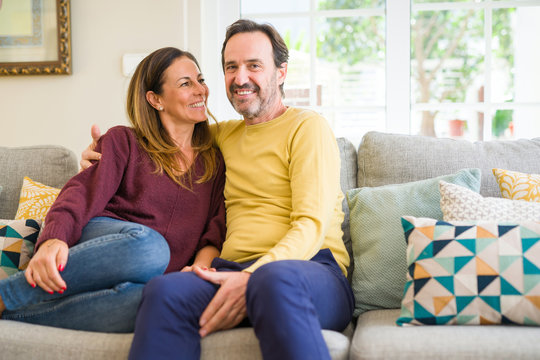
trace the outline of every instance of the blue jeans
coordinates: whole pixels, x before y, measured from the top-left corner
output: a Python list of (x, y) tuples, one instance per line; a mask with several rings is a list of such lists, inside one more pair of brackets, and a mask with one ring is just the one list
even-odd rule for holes
[(170, 254), (167, 242), (159, 233), (143, 225), (104, 217), (93, 218), (84, 228), (78, 244), (69, 249), (69, 257), (65, 268), (61, 275), (67, 285), (66, 292), (50, 294), (38, 287), (33, 288), (27, 283), (23, 271), (0, 281), (0, 294), (7, 309), (2, 314), (2, 319), (80, 330), (108, 332), (133, 332), (136, 314), (144, 284), (153, 277), (162, 274), (168, 265)]
[[(331, 359), (321, 329), (341, 331), (351, 322), (354, 306), (354, 298), (348, 282), (328, 249), (323, 249), (309, 261), (289, 260), (271, 262), (262, 266), (251, 275), (247, 285), (246, 298), (248, 318), (257, 336), (264, 359)], [(174, 359), (180, 357), (184, 359), (199, 359), (201, 352), (199, 330), (199, 317), (217, 291), (218, 286), (201, 279), (191, 272), (176, 272), (154, 278), (146, 285), (137, 317), (134, 336), (130, 352), (129, 359)], [(241, 271), (252, 263), (239, 264), (216, 258), (211, 265), (219, 271)]]

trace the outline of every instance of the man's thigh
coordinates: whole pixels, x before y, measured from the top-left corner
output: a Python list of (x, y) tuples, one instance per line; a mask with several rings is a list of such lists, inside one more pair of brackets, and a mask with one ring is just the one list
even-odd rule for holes
[[(320, 322), (321, 328), (341, 331), (350, 322), (354, 305), (354, 300), (349, 283), (331, 256), (324, 251), (316, 255), (311, 261), (291, 260), (277, 261), (263, 266), (254, 272), (248, 284), (248, 300), (264, 302), (267, 309), (273, 308), (277, 312), (304, 312), (308, 313), (314, 311)], [(259, 296), (252, 296), (254, 292), (259, 292)], [(257, 304), (249, 304), (257, 307)]]

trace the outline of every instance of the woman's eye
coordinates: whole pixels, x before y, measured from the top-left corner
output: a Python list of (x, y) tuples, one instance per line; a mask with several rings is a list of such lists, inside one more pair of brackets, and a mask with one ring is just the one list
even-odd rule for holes
[(205, 80), (206, 79), (202, 78), (200, 79), (199, 80), (200, 85), (201, 84), (205, 84)]
[(180, 87), (184, 87), (189, 85), (189, 82), (184, 82), (180, 84)]

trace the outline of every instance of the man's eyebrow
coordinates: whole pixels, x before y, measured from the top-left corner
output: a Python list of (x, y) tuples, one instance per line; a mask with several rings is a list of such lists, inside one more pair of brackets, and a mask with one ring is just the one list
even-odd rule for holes
[[(251, 58), (253, 59), (248, 59), (244, 61), (245, 63), (262, 62), (262, 59), (258, 58)], [(237, 62), (233, 60), (229, 61), (226, 61), (224, 66), (231, 65), (237, 64)]]

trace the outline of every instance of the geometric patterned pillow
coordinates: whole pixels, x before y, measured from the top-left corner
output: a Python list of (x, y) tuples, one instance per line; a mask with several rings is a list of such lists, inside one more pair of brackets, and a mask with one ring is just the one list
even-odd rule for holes
[(467, 222), (447, 222), (433, 219), (404, 216), (402, 223), (408, 245), (407, 250), (408, 269), (400, 316), (397, 320), (398, 325), (412, 324), (417, 325), (476, 325), (501, 324), (540, 325), (540, 222), (530, 221), (508, 223), (489, 221)]
[(41, 220), (29, 219), (27, 220), (0, 220), (0, 279), (4, 278), (26, 268), (31, 257), (34, 251), (34, 246), (38, 236), (42, 222)]
[(494, 168), (492, 171), (496, 178), (501, 192), (501, 196), (504, 198), (516, 200), (522, 200), (540, 202), (540, 175), (534, 174), (527, 174), (513, 171)]
[(32, 180), (28, 177), (24, 177), (20, 195), (19, 206), (16, 214), (15, 219), (35, 219), (44, 220), (52, 204), (53, 204), (61, 189), (54, 188)]
[(464, 187), (442, 181), (439, 182), (440, 198), (440, 206), (443, 213), (443, 220), (448, 221), (479, 220), (514, 221), (529, 220), (540, 221), (540, 203), (491, 197), (485, 197)]

